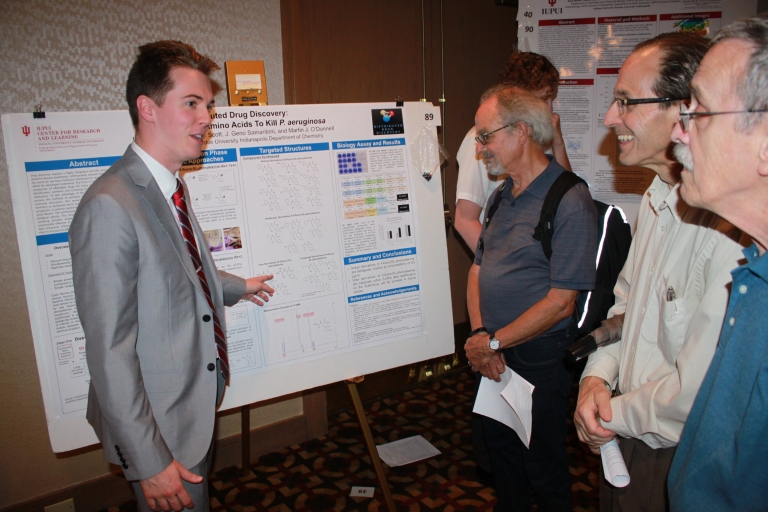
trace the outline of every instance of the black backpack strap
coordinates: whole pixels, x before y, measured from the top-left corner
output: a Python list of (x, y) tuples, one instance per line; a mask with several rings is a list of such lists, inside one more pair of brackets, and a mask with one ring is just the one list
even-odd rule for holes
[(568, 171), (564, 171), (558, 176), (551, 186), (544, 200), (540, 216), (539, 222), (534, 231), (533, 238), (541, 242), (542, 248), (547, 259), (550, 260), (552, 253), (552, 239), (555, 228), (554, 223), (558, 208), (562, 199), (571, 188), (577, 184), (586, 182), (575, 173)]
[[(507, 181), (505, 180), (502, 184), (496, 191), (493, 202), (487, 211), (486, 216), (484, 224), (486, 231), (491, 221), (498, 208), (502, 198), (502, 194), (505, 189)], [(480, 237), (478, 244), (478, 250), (484, 250), (484, 244), (483, 237)]]

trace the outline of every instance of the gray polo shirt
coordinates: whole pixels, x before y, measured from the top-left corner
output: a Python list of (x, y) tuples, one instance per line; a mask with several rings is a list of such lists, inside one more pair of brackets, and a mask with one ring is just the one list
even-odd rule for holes
[[(539, 221), (544, 198), (558, 175), (566, 171), (550, 156), (550, 164), (516, 199), (512, 195), (512, 180), (506, 178), (501, 201), (488, 227), (483, 226), (481, 236), (483, 248), (479, 244), (475, 256), (475, 263), (480, 266), (479, 281), (480, 307), (483, 324), (489, 331), (494, 332), (512, 322), (547, 294), (550, 288), (577, 290), (590, 290), (594, 288), (598, 237), (597, 213), (588, 189), (584, 184), (578, 184), (568, 191), (560, 203), (555, 221), (551, 260), (547, 260), (539, 241), (534, 240), (532, 236)], [(571, 323), (571, 317), (557, 323), (547, 333), (563, 329)], [(488, 199), (490, 206), (501, 189), (501, 185)]]

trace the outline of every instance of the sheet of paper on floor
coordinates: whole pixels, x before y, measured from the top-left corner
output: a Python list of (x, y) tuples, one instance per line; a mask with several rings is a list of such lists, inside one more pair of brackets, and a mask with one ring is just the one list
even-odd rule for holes
[(419, 435), (377, 446), (377, 450), (380, 458), (390, 467), (400, 466), (428, 458), (440, 454), (441, 452), (420, 435)]
[(534, 387), (508, 367), (501, 376), (501, 381), (497, 382), (485, 377), (481, 379), (473, 412), (489, 417), (506, 425), (515, 431), (525, 446), (529, 446), (532, 427), (532, 395)]

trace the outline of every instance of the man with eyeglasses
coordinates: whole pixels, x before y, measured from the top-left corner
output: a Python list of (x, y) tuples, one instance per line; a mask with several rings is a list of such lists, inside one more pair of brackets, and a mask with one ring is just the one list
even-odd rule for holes
[(498, 86), (485, 92), (476, 115), (476, 150), (483, 158), (490, 174), (509, 176), (489, 199), (493, 213), (484, 223), (468, 279), (467, 298), (472, 330), (465, 346), (472, 368), (497, 381), (507, 365), (533, 385), (532, 434), (529, 447), (525, 446), (513, 430), (490, 418), (482, 417), (484, 439), (488, 449), (498, 502), (494, 511), (530, 510), (532, 491), (541, 511), (571, 511), (571, 482), (566, 451), (567, 403), (573, 377), (563, 364), (565, 350), (575, 341), (574, 305), (579, 291), (593, 289), (595, 280), (595, 256), (597, 249), (597, 212), (584, 182), (574, 185), (562, 199), (555, 216), (551, 259), (546, 258), (541, 242), (533, 238), (545, 197), (558, 176), (567, 172), (555, 159), (544, 152), (554, 135), (551, 111), (544, 101), (520, 90)]
[[(470, 249), (475, 251), (482, 227), (481, 221), (484, 217), (487, 199), (503, 180), (503, 176), (495, 176), (488, 173), (484, 161), (475, 151), (475, 139), (477, 135), (474, 125), (466, 135), (457, 153), (458, 172), (454, 226)], [(558, 93), (559, 81), (559, 74), (557, 70), (546, 57), (532, 52), (513, 51), (504, 68), (499, 75), (498, 84), (520, 88), (544, 100), (551, 110)], [(571, 170), (560, 125), (559, 115), (553, 112), (552, 117), (555, 130), (553, 140), (550, 145), (551, 151), (558, 163), (566, 169)]]
[(768, 88), (768, 13), (741, 20), (723, 28), (714, 36), (714, 45), (704, 58), (692, 81), (692, 96), (690, 108), (681, 108), (680, 124), (672, 133), (676, 154), (683, 164), (681, 194), (690, 204), (713, 211), (750, 234), (755, 243), (743, 252), (748, 263), (734, 270), (729, 304), (715, 354), (686, 423), (669, 475), (669, 494), (672, 509), (682, 511), (720, 510), (756, 511), (768, 508), (768, 442), (768, 258), (768, 116)]
[(674, 160), (669, 137), (679, 118), (678, 105), (690, 97), (689, 81), (710, 44), (704, 37), (679, 33), (663, 34), (638, 45), (622, 65), (614, 91), (616, 99), (606, 114), (604, 124), (613, 129), (618, 139), (620, 163), (626, 166), (643, 166), (657, 173), (642, 199), (637, 226), (628, 257), (615, 288), (616, 302), (608, 316), (625, 313), (621, 341), (601, 348), (590, 357), (582, 377), (574, 421), (580, 438), (597, 454), (601, 446), (617, 436), (631, 478), (629, 486), (617, 489), (600, 478), (600, 510), (667, 511), (666, 477), (686, 419), (715, 349), (726, 306), (731, 272), (742, 255), (737, 230), (712, 213), (688, 206), (679, 196), (681, 165)]

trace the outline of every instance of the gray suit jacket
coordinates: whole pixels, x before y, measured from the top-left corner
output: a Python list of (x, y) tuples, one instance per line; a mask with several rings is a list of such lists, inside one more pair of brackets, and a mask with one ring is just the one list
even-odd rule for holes
[[(83, 197), (75, 213), (69, 232), (74, 287), (78, 312), (86, 338), (86, 355), (91, 378), (87, 416), (103, 445), (105, 460), (122, 466), (128, 480), (144, 479), (157, 474), (175, 459), (188, 468), (200, 462), (206, 454), (212, 439), (216, 407), (224, 385), (217, 389), (220, 372), (209, 369), (216, 356), (211, 312), (176, 221), (159, 187), (141, 158), (129, 147), (124, 156), (92, 184)], [(216, 270), (202, 231), (190, 209), (194, 231), (198, 240), (203, 242), (200, 252), (204, 269), (218, 315), (223, 325), (225, 317), (224, 305), (233, 305), (245, 293), (245, 280)]]

